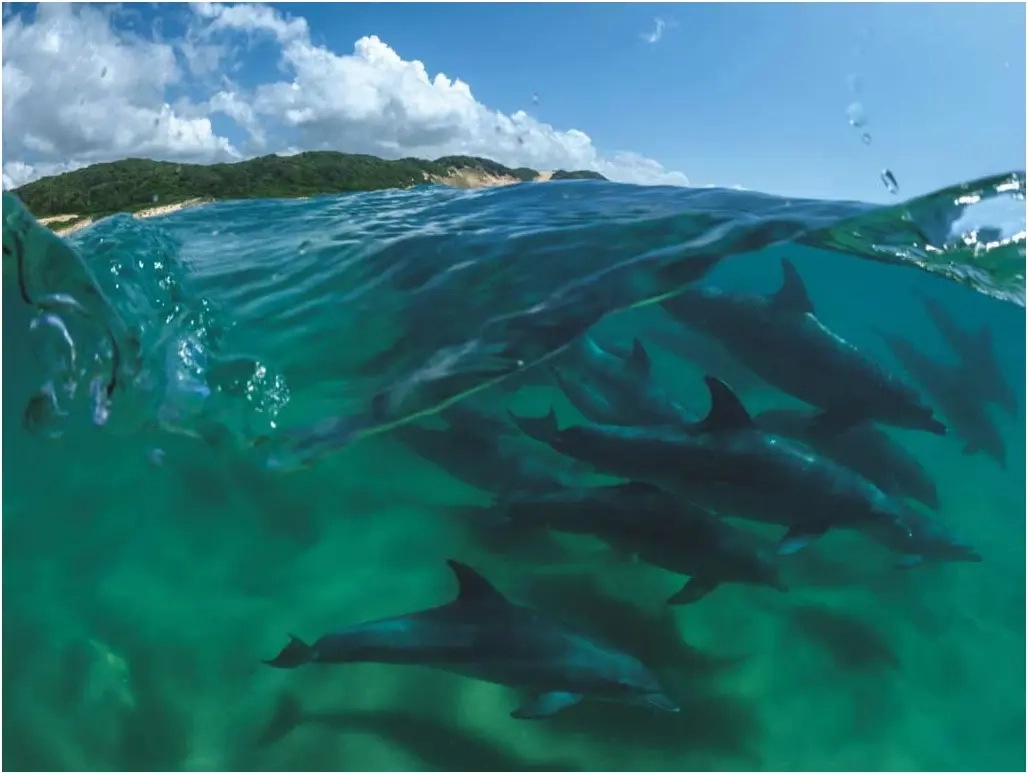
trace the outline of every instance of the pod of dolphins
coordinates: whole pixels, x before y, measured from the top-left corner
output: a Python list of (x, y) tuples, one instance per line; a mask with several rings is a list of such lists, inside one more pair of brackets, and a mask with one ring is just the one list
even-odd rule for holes
[[(741, 583), (788, 592), (779, 572), (781, 562), (832, 530), (854, 530), (897, 554), (897, 567), (909, 568), (927, 562), (978, 562), (982, 557), (928, 511), (941, 507), (935, 483), (916, 458), (876, 424), (959, 438), (965, 454), (982, 453), (1005, 466), (1003, 438), (988, 409), (991, 402), (1014, 414), (1019, 408), (1015, 392), (1005, 380), (989, 332), (966, 333), (935, 300), (924, 298), (926, 313), (956, 357), (956, 364), (940, 363), (900, 336), (882, 335), (910, 382), (820, 322), (801, 275), (789, 260), (782, 260), (782, 287), (771, 295), (749, 295), (693, 286), (660, 302), (665, 315), (695, 336), (710, 338), (759, 379), (811, 407), (750, 412), (729, 383), (708, 373), (704, 380), (710, 401), (704, 414), (680, 403), (656, 381), (647, 347), (636, 337), (629, 346), (603, 345), (588, 331), (557, 356), (529, 368), (513, 380), (515, 390), (528, 385), (559, 389), (585, 421), (562, 424), (552, 407), (541, 415), (518, 415), (480, 397), (451, 404), (440, 415), (447, 428), (428, 427), (421, 421), (394, 427), (393, 433), (407, 448), (452, 476), (493, 496), (490, 505), (459, 508), (462, 520), (498, 534), (560, 532), (596, 536), (619, 553), (689, 578), (666, 603), (677, 606), (698, 602), (724, 583)], [(520, 719), (551, 717), (584, 699), (610, 701), (666, 711), (679, 710), (650, 670), (631, 654), (510, 600), (472, 567), (449, 559), (458, 588), (455, 600), (426, 610), (341, 628), (308, 644), (296, 636), (266, 664), (279, 668), (359, 661), (427, 666), (523, 690), (528, 696), (511, 714)], [(725, 519), (749, 520), (783, 527), (777, 547)], [(616, 478), (616, 482), (590, 486), (586, 472)]]

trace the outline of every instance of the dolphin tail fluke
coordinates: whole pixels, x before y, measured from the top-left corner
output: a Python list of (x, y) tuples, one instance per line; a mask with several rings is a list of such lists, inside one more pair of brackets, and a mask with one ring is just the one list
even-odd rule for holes
[(508, 413), (515, 424), (524, 434), (537, 441), (548, 444), (558, 435), (559, 431), (556, 414), (551, 406), (548, 413), (541, 417), (520, 417), (508, 410)]
[(268, 665), (277, 668), (294, 668), (312, 662), (316, 656), (316, 652), (314, 648), (308, 645), (294, 635), (290, 634), (288, 643), (274, 659), (261, 661)]

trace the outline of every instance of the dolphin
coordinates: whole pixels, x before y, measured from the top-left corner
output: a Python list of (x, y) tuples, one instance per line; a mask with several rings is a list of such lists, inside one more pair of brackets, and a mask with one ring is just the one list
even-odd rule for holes
[(940, 411), (952, 425), (955, 434), (964, 441), (963, 454), (968, 455), (983, 453), (994, 460), (1002, 469), (1006, 469), (1006, 447), (1001, 433), (989, 414), (987, 405), (974, 394), (969, 394), (963, 386), (965, 377), (961, 367), (938, 362), (922, 352), (910, 341), (902, 337), (879, 331), (889, 349), (915, 380), (919, 382), (939, 407)]
[(514, 418), (525, 433), (560, 452), (592, 465), (596, 470), (622, 478), (650, 483), (720, 514), (787, 526), (788, 532), (779, 547), (780, 554), (793, 553), (832, 528), (860, 528), (872, 523), (906, 532), (899, 503), (861, 475), (799, 443), (760, 430), (731, 389), (721, 381), (711, 376), (704, 378), (712, 399), (708, 417), (687, 429), (662, 427), (632, 428), (597, 425), (559, 428), (553, 409), (542, 418)]
[[(601, 347), (592, 337), (586, 335), (581, 337), (563, 359), (551, 365), (554, 378), (571, 403), (589, 420), (604, 424), (641, 425), (687, 424), (696, 421), (690, 414), (652, 380), (650, 356), (639, 339), (634, 339), (629, 353), (618, 353)], [(564, 362), (574, 369), (574, 374), (565, 371)]]
[(545, 618), (534, 610), (511, 603), (486, 579), (469, 566), (451, 559), (447, 561), (459, 585), (457, 598), (448, 604), (401, 616), (353, 625), (325, 635), (310, 646), (291, 634), (289, 643), (267, 664), (278, 668), (292, 668), (311, 663), (325, 664), (371, 662), (426, 666), (528, 691), (530, 697), (510, 715), (518, 720), (550, 717), (586, 698), (640, 706), (672, 712), (680, 710), (664, 693), (655, 676), (637, 658), (562, 623)]
[(662, 305), (676, 320), (718, 338), (739, 360), (773, 386), (825, 411), (818, 421), (828, 428), (841, 429), (869, 418), (900, 427), (923, 430), (942, 436), (947, 430), (914, 388), (819, 322), (802, 279), (791, 261), (782, 259), (783, 285), (771, 296), (732, 294), (713, 288), (687, 288), (676, 297), (663, 300)]
[(913, 455), (886, 433), (869, 423), (857, 424), (838, 433), (820, 431), (815, 415), (802, 410), (776, 409), (762, 412), (754, 417), (755, 423), (765, 431), (800, 441), (840, 463), (861, 474), (888, 494), (914, 499), (936, 511), (940, 506), (936, 484), (928, 472)]
[(751, 370), (735, 358), (718, 339), (679, 324), (665, 311), (661, 309), (661, 319), (646, 330), (646, 336), (648, 340), (703, 372), (714, 376), (732, 385), (737, 394), (745, 395), (755, 390), (765, 388), (765, 382)]
[(897, 568), (908, 569), (926, 563), (961, 562), (982, 562), (982, 556), (967, 542), (954, 535), (937, 519), (910, 507), (905, 514), (904, 522), (910, 531), (909, 535), (901, 535), (892, 529), (871, 529), (867, 531), (868, 536), (901, 555), (897, 563)]
[(978, 394), (980, 398), (998, 405), (1011, 415), (1017, 416), (1019, 400), (1016, 393), (1005, 375), (996, 351), (992, 330), (988, 325), (984, 325), (977, 333), (968, 331), (960, 327), (941, 302), (923, 293), (921, 297), (927, 314), (942, 337), (960, 360), (967, 376), (966, 385), (969, 390)]
[(504, 419), (458, 404), (447, 409), (441, 416), (450, 424), (448, 429), (429, 428), (419, 423), (401, 425), (394, 430), (395, 436), (423, 459), (441, 468), (454, 478), (490, 494), (557, 491), (572, 483), (574, 478), (574, 465), (555, 455), (553, 459), (543, 459), (530, 444), (526, 445), (522, 439), (509, 437), (518, 431)]
[(691, 578), (667, 603), (676, 605), (691, 603), (704, 597), (722, 583), (734, 582), (763, 585), (786, 591), (773, 556), (755, 538), (733, 527), (707, 511), (648, 484), (631, 482), (618, 485), (587, 488), (569, 488), (559, 492), (514, 497), (496, 504), (495, 511), (517, 523), (545, 526), (556, 531), (596, 536), (623, 553), (636, 555), (645, 562)]

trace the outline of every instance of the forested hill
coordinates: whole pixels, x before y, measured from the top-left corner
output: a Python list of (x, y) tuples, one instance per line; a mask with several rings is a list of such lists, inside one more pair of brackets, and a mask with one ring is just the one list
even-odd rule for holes
[(232, 199), (294, 197), (406, 187), (422, 184), (442, 183), (466, 188), (545, 179), (607, 179), (594, 171), (557, 171), (549, 175), (526, 168), (511, 169), (488, 159), (466, 156), (446, 156), (433, 161), (411, 158), (388, 160), (372, 156), (325, 151), (286, 156), (271, 155), (235, 163), (204, 165), (133, 159), (97, 164), (78, 170), (34, 181), (14, 191), (36, 217), (71, 213), (92, 217), (197, 199)]

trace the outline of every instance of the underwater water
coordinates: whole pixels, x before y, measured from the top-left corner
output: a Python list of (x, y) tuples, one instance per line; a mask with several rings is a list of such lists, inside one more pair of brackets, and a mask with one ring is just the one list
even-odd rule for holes
[[(1017, 173), (969, 183), (894, 207), (788, 199), (734, 190), (645, 188), (594, 182), (559, 182), (480, 191), (433, 188), (292, 200), (222, 202), (150, 220), (108, 217), (63, 242), (35, 222), (4, 192), (3, 382), (4, 767), (13, 769), (668, 770), (1020, 769), (1025, 763), (1025, 176)], [(633, 341), (644, 346), (643, 395), (699, 421), (710, 409), (707, 374), (728, 384), (748, 413), (810, 407), (764, 380), (714, 337), (683, 325), (664, 310), (699, 287), (768, 297), (782, 286), (787, 264), (795, 267), (818, 321), (917, 392), (947, 427), (947, 435), (875, 423), (932, 480), (936, 507), (907, 504), (981, 557), (896, 568), (899, 554), (855, 529), (837, 528), (776, 559), (786, 591), (729, 581), (689, 605), (667, 604), (687, 578), (592, 536), (542, 527), (512, 529), (489, 518), (492, 504), (543, 479), (575, 492), (625, 479), (532, 439), (509, 418), (557, 413), (561, 427), (594, 425), (572, 392), (590, 364), (576, 358), (583, 339), (600, 343), (631, 371)], [(450, 603), (458, 592), (447, 558), (472, 566), (507, 598), (629, 653), (648, 668), (679, 712), (588, 699), (539, 722), (512, 718), (526, 691), (423, 666), (365, 662), (278, 669), (267, 666), (293, 634), (309, 644), (333, 629)], [(633, 431), (647, 431), (641, 402), (615, 401), (608, 385), (596, 410)], [(786, 529), (729, 513), (726, 523), (773, 546)], [(975, 342), (960, 352), (946, 339), (938, 310)], [(897, 339), (916, 347), (929, 372), (904, 356)], [(798, 361), (816, 381), (825, 363)], [(737, 345), (761, 340), (755, 325)]]

